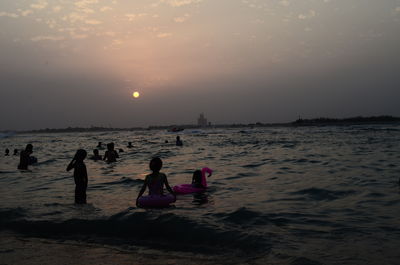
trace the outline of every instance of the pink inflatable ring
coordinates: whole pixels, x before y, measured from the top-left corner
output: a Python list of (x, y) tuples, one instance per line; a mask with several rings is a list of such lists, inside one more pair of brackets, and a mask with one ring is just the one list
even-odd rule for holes
[(206, 191), (207, 187), (206, 174), (207, 173), (210, 175), (207, 177), (211, 176), (212, 172), (212, 170), (206, 167), (205, 167), (201, 169), (202, 175), (202, 179), (201, 183), (203, 187), (204, 188), (193, 187), (192, 184), (183, 184), (177, 185), (173, 187), (174, 192), (180, 194), (186, 194), (193, 193), (202, 192)]
[(138, 205), (139, 207), (148, 208), (159, 208), (168, 207), (171, 203), (175, 202), (175, 198), (172, 194), (168, 194), (166, 195), (153, 195), (141, 196), (138, 200)]

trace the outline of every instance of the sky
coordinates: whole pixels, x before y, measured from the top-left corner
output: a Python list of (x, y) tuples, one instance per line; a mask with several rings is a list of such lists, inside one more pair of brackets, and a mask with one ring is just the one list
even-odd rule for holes
[[(339, 118), (358, 116), (387, 115), (400, 116), (400, 0), (113, 0), (0, 0), (0, 130), (27, 130), (31, 129), (99, 126), (124, 127), (146, 127), (151, 125), (194, 124), (201, 112), (214, 124), (291, 122), (299, 117), (306, 118), (326, 117)], [(139, 98), (131, 97), (134, 91), (141, 93)]]

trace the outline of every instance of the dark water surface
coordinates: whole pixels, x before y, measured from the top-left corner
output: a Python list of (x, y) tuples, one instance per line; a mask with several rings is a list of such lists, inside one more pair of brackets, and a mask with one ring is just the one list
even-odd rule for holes
[[(17, 171), (18, 157), (0, 157), (0, 229), (16, 231), (20, 234), (113, 245), (129, 250), (132, 245), (167, 251), (181, 251), (226, 258), (231, 262), (261, 260), (268, 264), (400, 264), (400, 191), (399, 187), (400, 167), (400, 126), (370, 126), (286, 128), (186, 130), (180, 134), (185, 146), (177, 147), (173, 144), (176, 134), (156, 131), (14, 135), (0, 139), (0, 150), (20, 148), (31, 142), (39, 162), (28, 171)], [(210, 189), (204, 194), (178, 196), (175, 206), (167, 209), (146, 210), (134, 207), (135, 199), (146, 175), (150, 158), (157, 155), (164, 160), (163, 172), (167, 174), (171, 185), (189, 183), (194, 170), (206, 166), (215, 170), (209, 181)], [(86, 160), (89, 175), (88, 206), (74, 206), (74, 184), (72, 173), (64, 170), (78, 148), (85, 148), (90, 155), (99, 140), (105, 143), (113, 141), (125, 151), (117, 163), (111, 164)], [(130, 149), (126, 147), (128, 141), (132, 141), (135, 147)]]

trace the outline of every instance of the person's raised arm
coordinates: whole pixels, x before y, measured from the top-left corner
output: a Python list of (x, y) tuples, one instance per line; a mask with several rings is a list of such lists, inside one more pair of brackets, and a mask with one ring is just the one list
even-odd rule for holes
[(164, 183), (167, 190), (174, 196), (176, 202), (176, 195), (169, 185), (166, 175), (164, 175)]
[(76, 163), (75, 156), (73, 160), (72, 158), (72, 160), (69, 164), (66, 169), (66, 171), (70, 171), (71, 169), (75, 167), (75, 161)]

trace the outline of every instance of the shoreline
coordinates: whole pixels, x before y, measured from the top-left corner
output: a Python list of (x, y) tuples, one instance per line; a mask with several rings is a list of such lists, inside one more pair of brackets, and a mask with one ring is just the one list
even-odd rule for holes
[(75, 264), (81, 264), (90, 265), (94, 264), (113, 265), (129, 265), (134, 264), (138, 265), (173, 264), (197, 265), (238, 264), (242, 264), (242, 260), (233, 261), (233, 260), (228, 261), (217, 256), (209, 256), (186, 252), (182, 252), (163, 251), (134, 246), (130, 246), (129, 250), (123, 249), (113, 246), (69, 240), (59, 240), (26, 236), (10, 231), (0, 231), (0, 251), (1, 265), (23, 265), (28, 264), (32, 265)]

